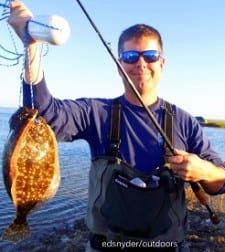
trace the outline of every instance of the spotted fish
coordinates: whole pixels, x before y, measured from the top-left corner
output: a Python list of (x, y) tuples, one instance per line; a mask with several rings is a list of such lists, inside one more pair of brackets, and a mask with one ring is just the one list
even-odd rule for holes
[(27, 221), (27, 215), (38, 209), (43, 204), (54, 196), (58, 189), (60, 181), (60, 174), (57, 143), (54, 133), (43, 117), (38, 116), (38, 111), (35, 109), (30, 109), (26, 107), (20, 107), (12, 116), (9, 121), (10, 129), (10, 133), (3, 152), (3, 177), (6, 190), (10, 197), (16, 209), (16, 216), (12, 224), (5, 230), (1, 236), (1, 239), (17, 242), (30, 236), (30, 232), (29, 225)]

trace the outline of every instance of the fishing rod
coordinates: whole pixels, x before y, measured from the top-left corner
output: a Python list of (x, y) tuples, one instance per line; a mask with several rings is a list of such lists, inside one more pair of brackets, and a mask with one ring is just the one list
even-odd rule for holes
[[(144, 108), (147, 114), (153, 123), (156, 128), (163, 138), (167, 146), (173, 155), (176, 155), (176, 152), (172, 144), (167, 136), (164, 131), (159, 124), (151, 111), (146, 105), (143, 100), (140, 94), (134, 85), (132, 81), (117, 58), (113, 53), (104, 39), (97, 27), (84, 7), (80, 1), (81, 0), (76, 0), (78, 4), (87, 18), (90, 23), (108, 52), (116, 64), (126, 81), (131, 89), (138, 99), (141, 104)], [(215, 212), (210, 208), (206, 195), (199, 183), (195, 182), (189, 182), (192, 189), (192, 190), (201, 204), (205, 206), (209, 213), (210, 218), (213, 224), (215, 224), (219, 223), (219, 219)]]

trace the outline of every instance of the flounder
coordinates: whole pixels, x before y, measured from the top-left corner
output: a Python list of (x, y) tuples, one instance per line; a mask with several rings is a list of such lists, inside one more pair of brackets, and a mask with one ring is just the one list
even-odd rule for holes
[(3, 232), (1, 239), (17, 242), (26, 238), (30, 235), (29, 226), (27, 220), (27, 215), (38, 209), (41, 205), (54, 196), (58, 189), (60, 181), (60, 171), (59, 167), (57, 142), (54, 133), (43, 117), (38, 116), (38, 110), (25, 107), (20, 107), (12, 116), (9, 121), (10, 127), (10, 133), (3, 152), (3, 177), (6, 190), (10, 197), (16, 209), (16, 216), (13, 223)]

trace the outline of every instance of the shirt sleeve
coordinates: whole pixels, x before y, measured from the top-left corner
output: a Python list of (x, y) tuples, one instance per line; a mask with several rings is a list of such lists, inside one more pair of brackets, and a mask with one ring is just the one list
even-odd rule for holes
[(34, 108), (38, 109), (38, 113), (45, 118), (48, 124), (50, 125), (54, 132), (58, 141), (72, 141), (76, 139), (86, 139), (88, 133), (90, 122), (90, 114), (91, 106), (89, 106), (90, 100), (88, 99), (72, 100), (68, 99), (62, 100), (56, 98), (52, 96), (48, 89), (44, 77), (38, 84), (31, 86), (24, 82), (23, 85), (23, 105), (28, 107), (32, 107), (32, 100), (33, 98)]
[(177, 107), (176, 106), (175, 117), (175, 122), (174, 126), (175, 134), (175, 147), (179, 149), (183, 149), (188, 152), (197, 154), (201, 158), (209, 161), (219, 166), (224, 166), (225, 164), (219, 156), (217, 152), (213, 149), (212, 145), (203, 128), (196, 119), (196, 118), (191, 115), (187, 112)]
[(45, 106), (46, 108), (51, 98), (51, 95), (47, 87), (44, 76), (43, 78), (39, 83), (35, 85), (31, 85), (27, 83), (24, 80), (23, 85), (23, 105), (31, 108), (32, 106), (32, 102), (34, 105), (34, 107), (38, 108), (40, 114)]

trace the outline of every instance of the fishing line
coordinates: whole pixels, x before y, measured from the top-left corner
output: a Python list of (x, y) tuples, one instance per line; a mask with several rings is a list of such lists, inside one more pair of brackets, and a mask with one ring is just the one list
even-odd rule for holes
[[(18, 53), (15, 40), (9, 25), (7, 21), (7, 26), (14, 49), (15, 52), (9, 50), (0, 44), (0, 48), (6, 53), (11, 56), (13, 55), (13, 58), (0, 55), (0, 59), (1, 58), (7, 61), (16, 60), (13, 64), (0, 64), (0, 66), (14, 66), (18, 64), (21, 57), (23, 57), (23, 65), (21, 73), (21, 80), (19, 100), (19, 105), (22, 106), (22, 86), (26, 64), (28, 68), (28, 76), (29, 80), (27, 80), (30, 85), (31, 103), (32, 110), (34, 107), (33, 84), (34, 80), (32, 80), (31, 63), (30, 53), (29, 48), (29, 40), (32, 39), (38, 42), (40, 42), (37, 46), (37, 51), (40, 44), (41, 48), (39, 57), (40, 59), (38, 68), (40, 68), (41, 56), (46, 56), (49, 50), (48, 44), (56, 45), (60, 45), (64, 43), (68, 40), (70, 33), (70, 27), (67, 21), (62, 17), (58, 15), (53, 15), (49, 16), (45, 15), (38, 15), (28, 20), (24, 32), (23, 43), (23, 47), (24, 53)], [(10, 13), (5, 11), (9, 9), (11, 1), (5, 1), (5, 4), (0, 3), (0, 7), (3, 7), (3, 17), (1, 20), (8, 18)], [(47, 48), (43, 55), (43, 44), (45, 44), (45, 48)], [(27, 57), (27, 63), (26, 60), (26, 55)]]
[(4, 8), (9, 8), (9, 5), (0, 3), (0, 7), (1, 6)]
[[(18, 53), (7, 50), (6, 48), (1, 45), (0, 44), (0, 48), (4, 51), (8, 53), (14, 55), (12, 56), (17, 56), (21, 57), (24, 55), (22, 54), (18, 54)], [(16, 59), (18, 58), (16, 57), (17, 58), (12, 58), (6, 57), (2, 55), (0, 55), (0, 57), (6, 60), (12, 61)]]
[[(146, 112), (156, 128), (163, 138), (168, 148), (174, 156), (175, 155), (176, 155), (175, 149), (167, 136), (157, 121), (153, 114), (150, 110), (145, 104), (140, 94), (136, 88), (121, 64), (117, 58), (113, 53), (104, 39), (100, 32), (82, 4), (79, 0), (76, 0), (76, 1), (80, 7), (90, 23), (93, 28), (99, 37), (101, 41), (116, 64), (128, 84), (144, 108)], [(191, 186), (192, 190), (201, 204), (205, 206), (209, 213), (210, 217), (211, 220), (213, 224), (217, 224), (219, 222), (218, 217), (211, 209), (208, 204), (207, 201), (208, 201), (206, 197), (205, 193), (199, 184), (200, 183), (194, 182), (189, 182)]]
[[(5, 2), (4, 3), (0, 3), (0, 6), (4, 8), (3, 11), (3, 12), (7, 12), (5, 11), (10, 8), (9, 6), (11, 5), (9, 4), (15, 0), (5, 0)], [(6, 13), (9, 14), (9, 12)]]
[[(45, 43), (46, 47), (46, 52), (41, 56), (46, 56), (49, 50), (47, 44), (59, 45), (66, 42), (69, 37), (70, 33), (70, 28), (68, 22), (63, 18), (57, 15), (48, 16), (46, 15), (38, 15), (28, 21), (28, 36), (31, 36), (35, 40), (42, 43)], [(8, 67), (18, 65), (20, 58), (25, 55), (18, 52), (17, 46), (12, 32), (12, 28), (9, 25), (7, 21), (6, 24), (7, 28), (10, 35), (10, 39), (12, 42), (13, 49), (11, 51), (4, 46), (0, 44), (0, 48), (7, 56), (0, 54), (0, 58), (10, 62), (15, 61), (9, 64), (0, 62), (0, 66), (4, 66)], [(14, 0), (10, 1), (5, 1), (5, 3), (0, 3), (0, 5), (3, 9), (2, 17), (0, 21), (2, 21), (8, 18), (10, 13), (8, 10), (11, 2)]]
[[(21, 82), (20, 86), (19, 97), (19, 106), (22, 106), (23, 103), (22, 98), (22, 85), (24, 77), (24, 70), (26, 62), (25, 61), (25, 56), (27, 53), (28, 62), (27, 62), (29, 70), (29, 81), (30, 87), (31, 101), (31, 105), (32, 109), (34, 109), (34, 105), (33, 86), (31, 80), (30, 58), (30, 54), (28, 48), (28, 42), (30, 38), (26, 28), (24, 33), (23, 44), (24, 49), (24, 53), (18, 53), (18, 51), (12, 30), (8, 23), (6, 21), (6, 25), (9, 32), (13, 47), (15, 52), (12, 51), (5, 48), (4, 46), (0, 45), (0, 48), (6, 53), (11, 56), (12, 54), (13, 58), (8, 57), (1, 55), (0, 54), (0, 58), (1, 58), (7, 61), (14, 61), (14, 63), (10, 64), (4, 64), (0, 63), (0, 66), (10, 67), (18, 65), (21, 58), (23, 59), (21, 72), (20, 77)], [(5, 4), (0, 3), (0, 7), (4, 7), (3, 15), (5, 16), (1, 20), (5, 19), (9, 17), (10, 12), (6, 12), (5, 10), (10, 8), (9, 5), (11, 1), (6, 1)]]
[(3, 7), (3, 11), (1, 16), (3, 16), (0, 18), (0, 22), (1, 21), (5, 19), (8, 18), (9, 14), (10, 14), (8, 10), (9, 8), (10, 7), (6, 4), (4, 4), (0, 3), (0, 7)]
[(16, 43), (11, 29), (9, 26), (8, 22), (5, 20), (8, 19), (10, 12), (8, 11), (10, 7), (9, 6), (12, 1), (13, 3), (13, 0), (11, 1), (5, 1), (3, 5), (3, 3), (0, 3), (0, 7), (4, 8), (3, 9), (1, 16), (0, 21), (5, 21), (6, 27), (10, 37), (10, 39), (12, 43), (12, 50), (7, 49), (5, 46), (1, 45), (0, 46), (1, 51), (7, 56), (0, 54), (0, 58), (5, 62), (9, 62), (11, 63), (6, 63), (0, 62), (0, 66), (9, 67), (14, 66), (19, 64), (19, 61), (23, 54), (19, 53), (17, 49)]
[[(29, 79), (27, 80), (30, 87), (31, 103), (31, 108), (33, 109), (35, 108), (34, 101), (33, 86), (33, 82), (36, 80), (32, 80), (31, 61), (31, 57), (29, 47), (28, 48), (29, 44), (30, 37), (28, 31), (27, 24), (25, 29), (23, 41), (24, 47), (24, 54), (21, 75), (20, 80), (21, 78), (20, 92), (19, 103), (22, 107), (23, 102), (22, 99), (23, 88), (22, 90), (23, 85), (23, 81), (25, 78), (24, 74), (25, 72), (25, 65), (27, 64), (28, 68), (28, 77)], [(38, 73), (41, 65), (41, 59), (43, 55), (45, 56), (46, 54), (43, 54), (43, 43), (41, 43), (37, 45), (37, 51), (39, 51), (39, 58), (40, 58), (37, 70), (37, 74)], [(27, 62), (26, 61), (26, 54), (27, 56)], [(48, 44), (45, 45), (48, 47)]]

